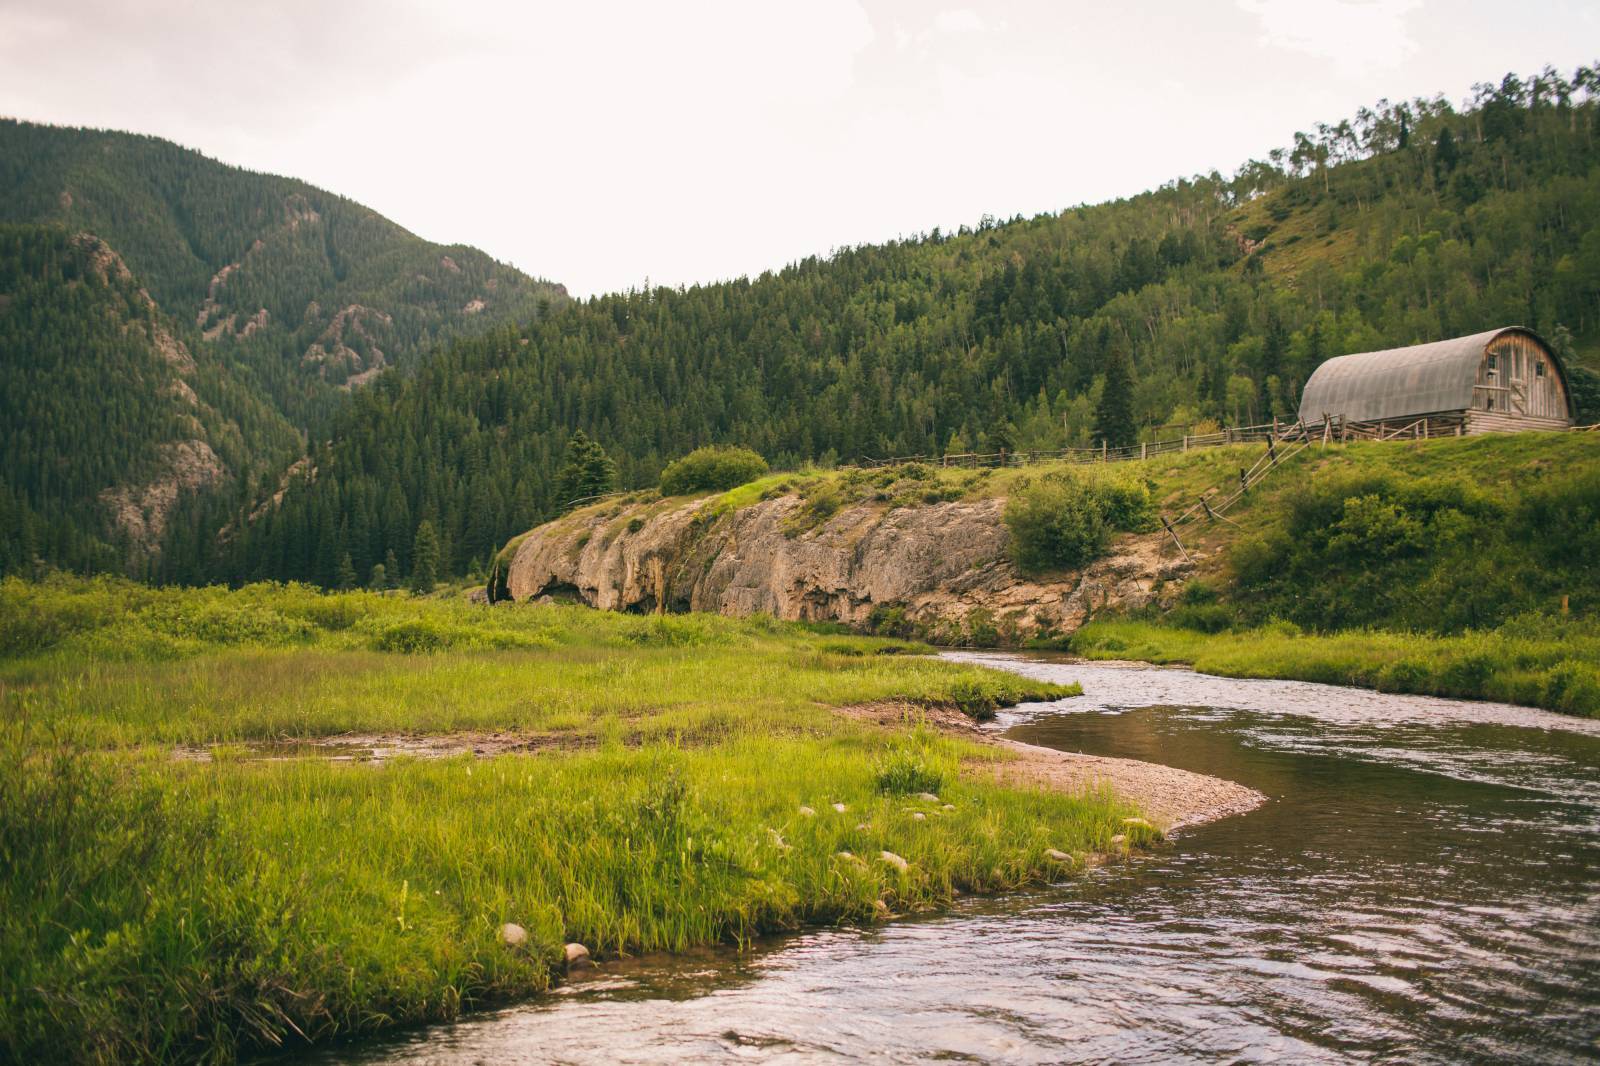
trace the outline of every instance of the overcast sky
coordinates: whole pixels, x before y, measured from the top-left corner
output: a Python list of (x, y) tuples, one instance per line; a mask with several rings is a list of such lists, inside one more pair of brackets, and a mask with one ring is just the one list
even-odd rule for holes
[(159, 134), (233, 164), (295, 176), (361, 201), (432, 241), (469, 243), (583, 295), (651, 283), (683, 284), (754, 273), (839, 246), (1133, 194), (1181, 175), (1233, 169), (1321, 120), (1335, 121), (1374, 101), (1441, 92), (1458, 102), (1475, 82), (1553, 64), (1566, 72), (1600, 54), (1600, 5), (1576, 0), (1242, 0), (1135, 2), (840, 0), (620, 3), (343, 0), (0, 0), (0, 115)]

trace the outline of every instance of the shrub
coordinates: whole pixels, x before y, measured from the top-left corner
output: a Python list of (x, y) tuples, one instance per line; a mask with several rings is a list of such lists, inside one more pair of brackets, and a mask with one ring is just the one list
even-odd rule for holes
[(373, 646), (380, 651), (412, 654), (432, 652), (449, 646), (454, 642), (447, 632), (427, 621), (416, 619), (392, 624), (380, 630), (373, 639)]
[(1113, 532), (1143, 529), (1149, 523), (1151, 507), (1148, 486), (1133, 478), (1105, 473), (1095, 476), (1061, 473), (1021, 482), (1008, 499), (1003, 517), (1010, 534), (1012, 559), (1024, 573), (1081, 567), (1104, 553)]
[(737, 447), (708, 446), (700, 448), (668, 464), (661, 475), (660, 490), (665, 497), (701, 492), (727, 490), (765, 475), (769, 468), (765, 460), (753, 450)]

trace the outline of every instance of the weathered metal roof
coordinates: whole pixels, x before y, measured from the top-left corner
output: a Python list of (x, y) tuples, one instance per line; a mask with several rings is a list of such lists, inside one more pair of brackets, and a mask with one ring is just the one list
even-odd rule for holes
[[(1325, 414), (1353, 421), (1380, 421), (1462, 410), (1472, 407), (1478, 369), (1489, 343), (1510, 331), (1538, 337), (1522, 327), (1504, 327), (1473, 335), (1406, 347), (1329, 358), (1315, 370), (1303, 388), (1299, 418), (1304, 423), (1321, 423)], [(1552, 352), (1551, 358), (1564, 378), (1564, 373)]]

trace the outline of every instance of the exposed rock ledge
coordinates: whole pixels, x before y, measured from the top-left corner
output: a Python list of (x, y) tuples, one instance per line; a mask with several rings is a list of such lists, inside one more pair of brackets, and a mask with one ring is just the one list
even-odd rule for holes
[(1093, 612), (1107, 607), (1134, 608), (1173, 597), (1189, 567), (1158, 534), (1121, 536), (1108, 556), (1082, 570), (1035, 580), (1019, 575), (1007, 558), (1001, 499), (941, 503), (894, 509), (865, 505), (846, 508), (818, 527), (794, 534), (792, 526), (803, 501), (786, 495), (718, 514), (709, 499), (588, 509), (533, 530), (520, 542), (509, 563), (503, 590), (519, 602), (547, 595), (575, 595), (597, 608), (623, 611), (698, 610), (737, 616), (765, 613), (784, 619), (839, 621), (857, 627), (888, 624), (949, 642), (1012, 643), (1042, 632), (1071, 632)]

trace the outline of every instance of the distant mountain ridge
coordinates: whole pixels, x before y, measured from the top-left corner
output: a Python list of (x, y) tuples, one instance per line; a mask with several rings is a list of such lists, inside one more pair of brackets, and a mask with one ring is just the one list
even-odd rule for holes
[(569, 299), (563, 286), (526, 275), (472, 247), (427, 242), (356, 202), (296, 180), (234, 168), (157, 137), (0, 120), (0, 318), (6, 465), (0, 472), (0, 573), (40, 563), (86, 569), (149, 567), (172, 536), (195, 536), (169, 519), (197, 497), (247, 499), (303, 451), (306, 434), (325, 422), (347, 393), (393, 368), (405, 369), (439, 344), (539, 316)]
[(541, 305), (565, 302), (566, 290), (553, 282), (532, 278), (472, 247), (429, 243), (358, 203), (294, 179), (242, 170), (155, 137), (0, 120), (0, 222), (52, 224), (97, 236), (118, 253), (166, 313), (194, 321), (206, 341), (222, 345), (253, 374), (287, 416), (298, 424), (330, 408), (336, 388), (368, 380), (387, 367), (404, 365), (441, 342), (506, 321), (534, 318)]

